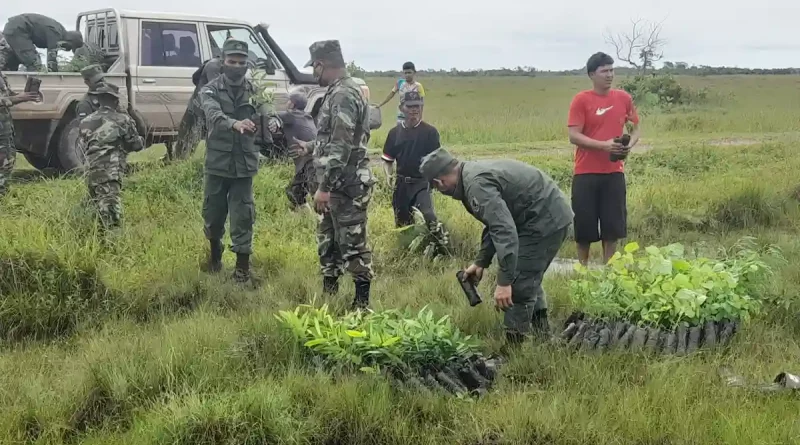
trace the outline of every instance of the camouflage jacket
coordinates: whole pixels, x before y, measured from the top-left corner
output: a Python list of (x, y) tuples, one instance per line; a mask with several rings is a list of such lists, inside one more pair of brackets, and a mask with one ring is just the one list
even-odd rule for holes
[[(96, 112), (91, 114), (82, 120), (79, 129), (79, 143), (86, 153), (87, 161), (91, 168), (95, 166), (102, 166), (107, 163), (117, 164), (112, 160), (120, 157), (120, 151), (126, 154), (130, 152), (141, 151), (144, 147), (143, 138), (138, 134), (133, 119), (127, 114), (118, 112), (108, 107), (102, 107)], [(113, 179), (120, 179), (113, 176), (123, 173), (120, 170), (115, 172), (109, 172)]]
[[(76, 116), (81, 120), (100, 109), (100, 104), (97, 96), (86, 93), (83, 97), (77, 104), (75, 110)], [(126, 113), (126, 110), (123, 109), (121, 104), (119, 104), (116, 111), (120, 113)]]
[(13, 134), (13, 122), (10, 110), (13, 104), (10, 98), (16, 94), (8, 87), (7, 79), (4, 74), (0, 71), (0, 134)]
[(235, 122), (247, 119), (257, 122), (257, 111), (250, 102), (250, 98), (254, 93), (254, 88), (251, 82), (245, 79), (241, 87), (231, 86), (225, 75), (220, 75), (202, 88), (199, 95), (208, 130), (206, 142), (205, 169), (207, 173), (223, 177), (236, 178), (252, 177), (257, 174), (259, 166), (259, 150), (256, 144), (256, 134), (247, 132), (240, 133), (232, 128)]
[(375, 182), (368, 165), (367, 146), (370, 137), (368, 104), (359, 87), (351, 77), (345, 76), (329, 86), (319, 112), (318, 133), (313, 145), (313, 156), (319, 190), (323, 192), (342, 191), (346, 187), (362, 183), (369, 186)]

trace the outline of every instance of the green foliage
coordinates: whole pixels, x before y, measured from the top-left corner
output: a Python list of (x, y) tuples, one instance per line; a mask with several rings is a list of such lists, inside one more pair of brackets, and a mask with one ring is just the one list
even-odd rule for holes
[[(675, 243), (663, 247), (649, 246), (642, 250), (636, 242), (625, 245), (624, 253), (617, 252), (610, 260), (607, 267), (597, 270), (590, 270), (582, 266), (576, 266), (581, 278), (570, 282), (572, 303), (589, 315), (598, 318), (627, 319), (634, 322), (671, 328), (684, 321), (696, 326), (707, 321), (748, 320), (762, 308), (758, 292), (762, 290), (766, 279), (772, 275), (772, 270), (757, 250), (746, 239), (736, 244), (720, 261), (703, 257), (686, 258), (684, 245)], [(765, 253), (780, 258), (780, 251), (771, 246)]]
[(264, 115), (274, 112), (274, 92), (273, 88), (276, 86), (274, 82), (269, 81), (268, 74), (263, 70), (256, 70), (250, 69), (251, 81), (255, 89), (255, 93), (250, 99), (252, 105), (258, 109)]
[(685, 105), (701, 103), (707, 99), (708, 92), (706, 88), (695, 90), (683, 86), (670, 74), (654, 74), (648, 75), (637, 75), (631, 78), (624, 79), (621, 83), (621, 87), (631, 95), (637, 105), (644, 108), (665, 107), (677, 105)]
[(414, 316), (393, 309), (374, 313), (357, 311), (348, 313), (343, 318), (335, 318), (329, 313), (327, 304), (318, 308), (311, 305), (300, 305), (293, 311), (280, 311), (276, 317), (307, 348), (322, 358), (330, 365), (342, 367), (356, 367), (363, 372), (374, 373), (386, 366), (402, 370), (417, 370), (424, 366), (441, 366), (452, 360), (466, 357), (477, 351), (477, 342), (470, 336), (464, 335), (453, 326), (448, 314), (436, 320), (432, 311), (425, 307)]

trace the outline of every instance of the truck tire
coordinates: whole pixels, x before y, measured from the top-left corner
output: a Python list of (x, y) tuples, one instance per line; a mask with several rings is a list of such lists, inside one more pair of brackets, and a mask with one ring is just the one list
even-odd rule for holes
[(22, 154), (25, 158), (29, 164), (38, 170), (43, 171), (49, 168), (56, 168), (57, 160), (53, 159), (45, 158), (39, 156), (31, 153), (22, 152)]
[(60, 172), (67, 173), (80, 171), (83, 167), (85, 162), (85, 155), (82, 150), (78, 148), (77, 143), (80, 119), (74, 118), (65, 125), (58, 138), (58, 143), (56, 152), (58, 159), (58, 168)]

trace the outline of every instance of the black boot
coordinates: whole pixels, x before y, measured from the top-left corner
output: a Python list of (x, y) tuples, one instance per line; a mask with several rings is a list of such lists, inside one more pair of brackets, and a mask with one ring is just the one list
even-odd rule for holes
[(505, 357), (512, 354), (517, 351), (520, 346), (525, 340), (525, 335), (519, 332), (507, 330), (505, 336), (506, 334), (506, 343), (501, 347), (500, 354)]
[(531, 323), (532, 333), (534, 337), (540, 340), (548, 340), (551, 334), (548, 319), (547, 309), (541, 309), (539, 310), (535, 310), (532, 316)]
[(207, 267), (208, 272), (213, 273), (221, 271), (222, 267), (222, 255), (224, 247), (220, 240), (210, 240), (210, 255)]
[(331, 296), (337, 295), (339, 290), (338, 277), (334, 277), (324, 276), (323, 279), (323, 294)]
[(233, 274), (233, 279), (237, 282), (244, 283), (250, 280), (250, 276), (249, 259), (250, 255), (248, 254), (237, 253), (236, 267)]
[(370, 291), (370, 287), (371, 283), (367, 281), (355, 281), (355, 297), (352, 304), (352, 310), (361, 309), (367, 309), (369, 304)]

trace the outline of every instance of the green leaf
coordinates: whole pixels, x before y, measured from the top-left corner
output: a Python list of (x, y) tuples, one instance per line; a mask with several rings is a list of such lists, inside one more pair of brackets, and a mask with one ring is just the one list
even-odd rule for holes
[(315, 338), (317, 339), (310, 340), (304, 343), (305, 348), (306, 347), (311, 347), (322, 344), (329, 342), (327, 338)]
[(633, 253), (639, 250), (640, 248), (639, 244), (635, 242), (632, 242), (625, 245), (624, 249), (625, 253)]
[(355, 338), (365, 337), (367, 335), (363, 332), (351, 330), (347, 330), (346, 333), (349, 336)]

